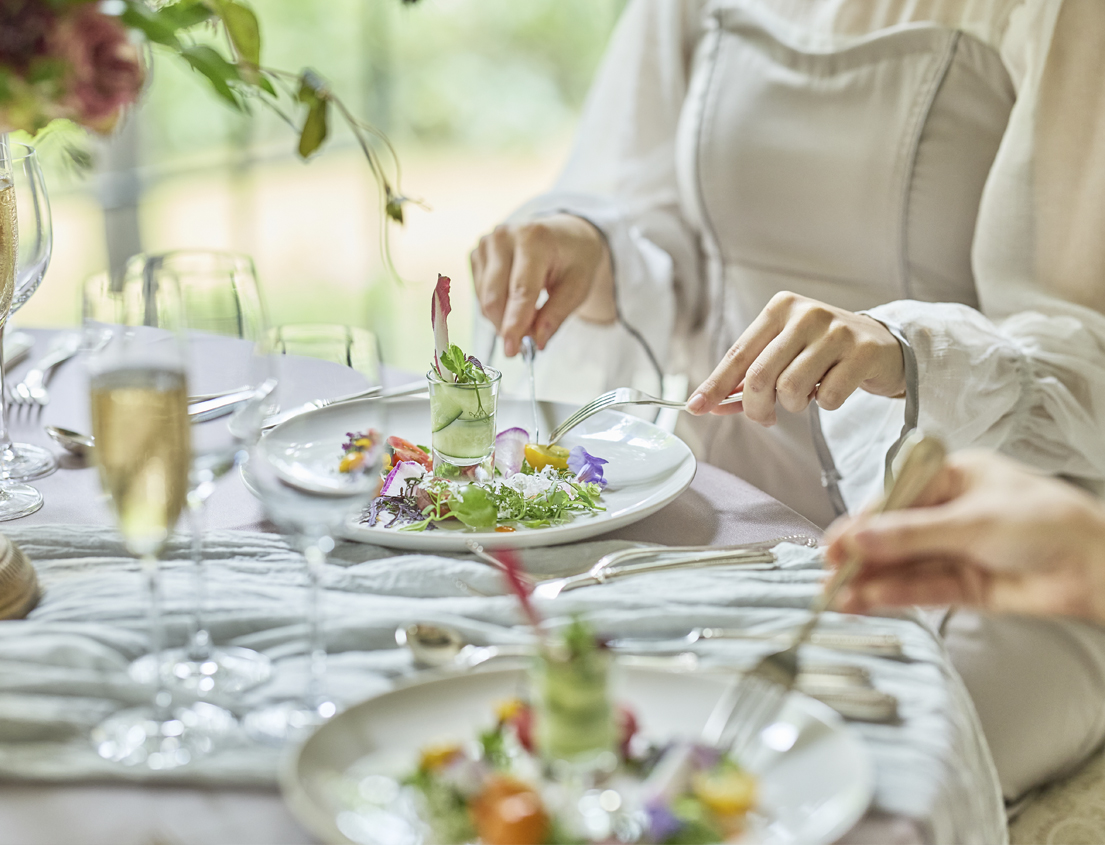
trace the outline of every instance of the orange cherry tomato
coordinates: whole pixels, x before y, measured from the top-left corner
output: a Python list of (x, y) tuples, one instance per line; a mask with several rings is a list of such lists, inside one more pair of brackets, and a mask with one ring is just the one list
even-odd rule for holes
[(503, 775), (493, 775), (483, 790), (470, 806), (470, 813), (480, 841), (486, 845), (541, 845), (547, 838), (549, 831), (549, 818), (537, 793), (528, 785), (514, 778)]
[(387, 437), (387, 444), (394, 454), (393, 465), (403, 461), (413, 461), (419, 463), (428, 471), (432, 471), (433, 465), (431, 456), (417, 446), (402, 438), (395, 436)]

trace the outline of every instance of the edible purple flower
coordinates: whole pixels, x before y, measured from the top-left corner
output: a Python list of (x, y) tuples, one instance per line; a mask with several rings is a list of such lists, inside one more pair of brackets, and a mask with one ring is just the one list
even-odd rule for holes
[(581, 446), (571, 448), (567, 462), (569, 470), (574, 473), (580, 483), (593, 483), (605, 488), (607, 482), (603, 476), (603, 468), (609, 461), (592, 455)]
[(495, 438), (494, 464), (505, 479), (519, 472), (523, 463), (525, 446), (529, 441), (529, 436), (527, 430), (517, 427), (513, 427), (500, 432)]
[(380, 496), (411, 496), (411, 488), (426, 475), (426, 469), (416, 461), (400, 461), (389, 473), (380, 492)]
[(683, 828), (684, 824), (672, 811), (668, 805), (660, 799), (654, 798), (646, 801), (645, 810), (648, 820), (648, 829), (649, 837), (652, 841), (661, 842), (678, 833)]

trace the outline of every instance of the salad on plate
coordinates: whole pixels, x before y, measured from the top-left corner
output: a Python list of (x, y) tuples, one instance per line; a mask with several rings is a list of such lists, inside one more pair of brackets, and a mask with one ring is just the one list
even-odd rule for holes
[(610, 651), (578, 617), (560, 633), (544, 637), (531, 666), (527, 694), (497, 703), (484, 728), (463, 741), (438, 743), (421, 747), (416, 760), (398, 778), (388, 806), (403, 808), (416, 839), (426, 843), (480, 843), (484, 845), (572, 845), (586, 843), (662, 843), (666, 845), (703, 845), (738, 841), (757, 802), (757, 778), (732, 759), (715, 749), (683, 742), (653, 743), (646, 738), (631, 708), (612, 705), (609, 685)]
[[(448, 277), (439, 276), (431, 305), (436, 350), (428, 378), (432, 445), (417, 445), (397, 436), (388, 437), (381, 492), (361, 516), (361, 523), (376, 528), (416, 531), (453, 527), (502, 532), (564, 524), (579, 515), (605, 510), (601, 500), (606, 483), (603, 468), (608, 462), (579, 446), (569, 449), (532, 443), (528, 431), (517, 426), (495, 433), (495, 415), (500, 374), (448, 341), (447, 320), (450, 310)], [(338, 468), (343, 473), (364, 471), (367, 438), (365, 433), (349, 432)]]

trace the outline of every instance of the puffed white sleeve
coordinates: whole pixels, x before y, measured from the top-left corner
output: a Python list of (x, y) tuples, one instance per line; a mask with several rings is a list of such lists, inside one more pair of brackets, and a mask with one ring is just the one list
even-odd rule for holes
[[(837, 412), (821, 414), (831, 451), (843, 458), (844, 492), (850, 509), (870, 498), (882, 480), (870, 467), (872, 443), (881, 448), (893, 441), (886, 425), (874, 437), (865, 420), (902, 420), (901, 407), (911, 404), (921, 429), (941, 435), (952, 449), (978, 445), (994, 448), (1048, 473), (1063, 475), (1101, 492), (1105, 475), (1105, 46), (1105, 3), (1100, 0), (1029, 0), (1012, 17), (1002, 53), (1018, 87), (1016, 103), (982, 196), (971, 259), (980, 303), (979, 310), (956, 304), (899, 301), (866, 312), (901, 334), (907, 358), (908, 404), (856, 394)], [(865, 445), (869, 464), (861, 468)]]
[(676, 133), (700, 18), (701, 0), (632, 0), (618, 23), (585, 104), (572, 153), (553, 190), (528, 202), (508, 218), (513, 223), (561, 211), (589, 220), (606, 238), (613, 262), (618, 320), (614, 325), (598, 325), (572, 315), (538, 356), (538, 381), (543, 397), (582, 401), (610, 387), (633, 384), (655, 391), (658, 387), (657, 366), (669, 361), (670, 342), (678, 323), (700, 321), (702, 304), (697, 237), (679, 213), (674, 154)]

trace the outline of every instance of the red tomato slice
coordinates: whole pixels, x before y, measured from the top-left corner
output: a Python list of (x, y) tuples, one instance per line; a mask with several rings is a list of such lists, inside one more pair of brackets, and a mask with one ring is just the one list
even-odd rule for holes
[(432, 458), (424, 450), (404, 439), (396, 436), (389, 436), (386, 443), (391, 449), (394, 455), (393, 465), (401, 461), (413, 461), (419, 463), (429, 471), (432, 471), (433, 465)]

